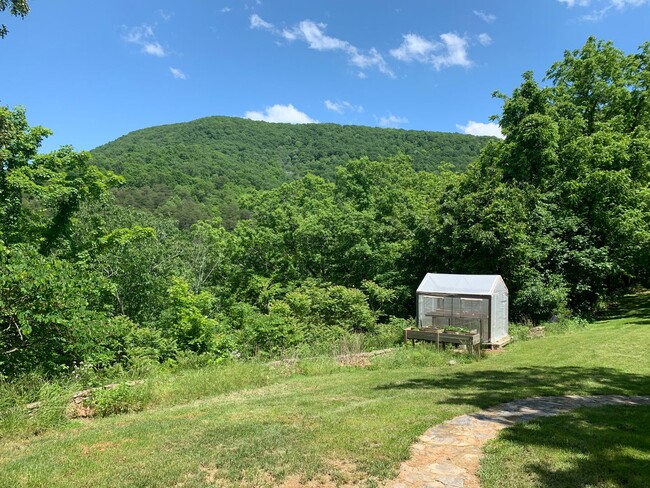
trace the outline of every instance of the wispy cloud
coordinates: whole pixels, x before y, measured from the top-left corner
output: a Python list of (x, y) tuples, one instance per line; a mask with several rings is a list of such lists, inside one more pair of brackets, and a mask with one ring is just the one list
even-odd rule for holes
[(492, 38), (486, 33), (482, 33), (477, 36), (477, 38), (480, 44), (484, 46), (488, 46), (492, 44)]
[(232, 11), (232, 9), (231, 8), (226, 6), (227, 7), (223, 7), (220, 11), (222, 13), (228, 13)]
[(646, 5), (650, 5), (650, 0), (558, 0), (558, 2), (565, 4), (568, 8), (579, 7), (585, 8), (589, 7), (593, 9), (590, 12), (581, 16), (580, 19), (587, 21), (599, 21), (606, 17), (611, 11), (620, 11), (629, 7), (631, 8), (640, 7)]
[(292, 104), (284, 105), (277, 104), (266, 108), (263, 112), (255, 111), (247, 111), (244, 117), (248, 119), (262, 121), (278, 123), (305, 124), (306, 123), (317, 123), (318, 121), (311, 118), (307, 114), (296, 109)]
[(468, 41), (454, 33), (445, 33), (440, 36), (441, 42), (427, 39), (416, 34), (408, 34), (404, 35), (402, 44), (397, 48), (391, 50), (390, 53), (393, 57), (401, 61), (408, 62), (416, 61), (421, 63), (433, 65), (436, 70), (454, 66), (470, 67), (473, 63), (468, 56)]
[(167, 53), (161, 44), (156, 39), (153, 27), (147, 24), (142, 24), (144, 25), (129, 28), (123, 36), (123, 40), (131, 44), (137, 45), (141, 47), (141, 52), (158, 57), (163, 57), (167, 55)]
[(158, 13), (163, 20), (168, 21), (172, 18), (174, 14), (170, 12), (165, 11), (161, 9), (159, 11), (158, 9)]
[(347, 101), (334, 102), (330, 100), (325, 100), (324, 103), (325, 107), (329, 110), (342, 114), (346, 112), (356, 112), (360, 113), (364, 110), (362, 106), (358, 105), (354, 105)]
[(502, 133), (497, 123), (492, 122), (486, 123), (478, 122), (470, 120), (466, 125), (457, 124), (456, 126), (458, 130), (462, 131), (463, 133), (472, 135), (481, 136), (491, 136), (503, 139), (505, 137)]
[(486, 12), (474, 10), (473, 13), (487, 23), (491, 23), (495, 22), (497, 18), (496, 15), (487, 13)]
[(254, 29), (257, 28), (276, 32), (274, 25), (270, 23), (265, 21), (257, 14), (250, 15), (250, 28)]
[(585, 7), (583, 6), (588, 6), (591, 2), (591, 0), (557, 0), (561, 3), (565, 4), (569, 7), (580, 6)]
[(397, 127), (408, 123), (408, 118), (400, 116), (396, 116), (392, 114), (387, 115), (389, 116), (380, 117), (378, 121), (380, 126), (387, 127)]
[(187, 79), (187, 75), (181, 70), (177, 68), (172, 67), (168, 67), (173, 77), (177, 79), (185, 80)]
[(340, 51), (346, 54), (350, 64), (362, 70), (374, 68), (389, 76), (394, 77), (393, 73), (382, 56), (374, 47), (364, 52), (347, 41), (326, 34), (326, 24), (314, 22), (310, 20), (303, 20), (291, 28), (279, 29), (273, 24), (266, 21), (256, 14), (250, 16), (250, 28), (266, 30), (290, 42), (297, 41), (304, 41), (310, 49), (321, 51)]

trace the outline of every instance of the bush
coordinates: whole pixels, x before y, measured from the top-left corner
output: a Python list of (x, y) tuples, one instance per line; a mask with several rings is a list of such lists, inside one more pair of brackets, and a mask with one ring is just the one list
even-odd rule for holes
[(60, 259), (42, 256), (33, 248), (26, 246), (16, 246), (2, 249), (0, 256), (0, 329), (4, 330), (0, 336), (0, 374), (9, 377), (37, 370), (53, 377), (69, 371), (73, 364), (87, 359), (101, 362), (110, 361), (114, 352), (104, 342), (108, 318), (104, 313), (93, 309), (97, 304), (99, 295), (107, 290), (107, 283), (98, 275)]
[(282, 350), (295, 347), (305, 340), (304, 329), (298, 320), (291, 315), (285, 303), (275, 303), (270, 308), (269, 314), (262, 314), (250, 308), (240, 332), (240, 343), (247, 354), (255, 354), (261, 352), (276, 354)]
[(543, 321), (547, 320), (554, 315), (562, 315), (566, 313), (568, 297), (568, 291), (564, 282), (560, 276), (552, 275), (548, 278), (535, 273), (527, 279), (519, 290), (512, 304), (515, 314), (526, 320), (530, 320), (534, 324), (538, 324)]
[(168, 306), (162, 313), (157, 325), (165, 336), (175, 341), (181, 350), (189, 350), (200, 353), (211, 351), (213, 339), (217, 331), (218, 325), (217, 321), (209, 316), (212, 312), (215, 299), (209, 292), (203, 292), (196, 294), (191, 291), (188, 283), (183, 278), (172, 278), (172, 284), (168, 290)]
[(375, 349), (392, 347), (404, 342), (404, 329), (415, 326), (415, 320), (412, 318), (406, 319), (390, 316), (388, 323), (378, 324), (374, 333), (375, 334), (368, 334), (366, 338), (366, 342), (369, 347)]
[(93, 409), (94, 415), (102, 417), (118, 414), (141, 411), (149, 401), (151, 397), (149, 389), (144, 385), (129, 385), (125, 383), (121, 383), (113, 388), (106, 388), (98, 389), (93, 391), (90, 398), (85, 404)]
[(297, 289), (287, 294), (284, 301), (293, 316), (306, 326), (306, 334), (308, 338), (317, 338), (328, 335), (325, 331), (329, 329), (350, 332), (373, 332), (376, 324), (376, 318), (369, 306), (367, 297), (361, 290), (312, 281), (307, 281)]

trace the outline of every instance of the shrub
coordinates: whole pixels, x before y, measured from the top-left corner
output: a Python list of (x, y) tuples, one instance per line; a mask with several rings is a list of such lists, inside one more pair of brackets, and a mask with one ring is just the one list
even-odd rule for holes
[(269, 353), (277, 353), (282, 350), (292, 348), (303, 342), (305, 338), (303, 328), (299, 321), (291, 315), (285, 303), (275, 303), (270, 308), (269, 315), (250, 310), (240, 334), (240, 342), (249, 353), (256, 353), (261, 351)]
[(30, 371), (39, 370), (48, 375), (53, 376), (66, 372), (77, 362), (90, 358), (108, 362), (113, 353), (103, 342), (108, 319), (104, 313), (93, 309), (98, 296), (107, 290), (107, 283), (98, 275), (59, 259), (40, 255), (35, 249), (27, 246), (15, 246), (10, 248), (2, 248), (0, 255), (0, 329), (4, 330), (0, 336), (0, 375), (14, 376)]
[(554, 275), (547, 278), (535, 273), (526, 280), (518, 292), (512, 304), (515, 314), (536, 324), (548, 319), (553, 315), (561, 315), (565, 313), (567, 305), (568, 295), (568, 291), (564, 282), (560, 276)]
[(391, 347), (401, 343), (404, 341), (404, 329), (415, 326), (415, 322), (413, 318), (406, 319), (390, 316), (388, 323), (378, 324), (374, 334), (368, 335), (366, 342), (374, 348), (378, 348)]
[(376, 318), (369, 306), (367, 297), (361, 290), (335, 285), (313, 281), (307, 281), (297, 289), (287, 294), (284, 300), (293, 316), (306, 326), (307, 335), (317, 337), (322, 334), (324, 329), (338, 329), (350, 332), (373, 332), (376, 324)]
[(161, 315), (158, 325), (165, 335), (175, 341), (180, 349), (186, 349), (200, 353), (209, 351), (212, 346), (212, 341), (217, 330), (217, 320), (208, 316), (212, 313), (214, 298), (209, 292), (203, 292), (196, 294), (191, 291), (188, 283), (183, 278), (172, 278), (172, 284), (168, 289), (168, 305)]
[(118, 414), (140, 411), (144, 409), (151, 397), (149, 389), (144, 385), (135, 385), (131, 386), (125, 383), (121, 383), (113, 388), (106, 388), (98, 389), (93, 391), (87, 405), (93, 409), (94, 415), (102, 417)]

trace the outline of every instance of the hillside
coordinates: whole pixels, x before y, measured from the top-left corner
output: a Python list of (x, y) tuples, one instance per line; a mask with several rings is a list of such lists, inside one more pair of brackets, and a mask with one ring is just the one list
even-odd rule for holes
[[(402, 461), (408, 459), (411, 445), (428, 428), (458, 416), (518, 399), (564, 395), (643, 395), (649, 393), (650, 363), (642, 360), (650, 337), (650, 328), (643, 325), (647, 315), (647, 300), (642, 295), (626, 299), (615, 318), (562, 334), (558, 324), (550, 324), (546, 338), (516, 342), (501, 353), (478, 360), (424, 346), (406, 347), (359, 364), (338, 364), (335, 358), (301, 359), (296, 362), (232, 362), (156, 375), (152, 370), (143, 385), (112, 390), (103, 395), (103, 415), (132, 411), (129, 414), (71, 422), (64, 415), (72, 390), (42, 388), (43, 405), (30, 414), (22, 405), (31, 399), (7, 401), (0, 405), (0, 433), (8, 440), (0, 445), (0, 487), (94, 487), (332, 486), (390, 486)], [(620, 405), (591, 421), (566, 422), (561, 428), (531, 422), (527, 439), (514, 439), (515, 454), (497, 459), (488, 454), (489, 472), (512, 484), (491, 482), (488, 486), (588, 486), (575, 480), (604, 479), (611, 483), (590, 486), (648, 486), (647, 423), (648, 407), (625, 407)], [(611, 344), (626, 338), (625, 355)], [(514, 483), (511, 471), (498, 468), (506, 463), (519, 476)], [(611, 438), (621, 447), (612, 454)], [(607, 435), (610, 443), (596, 442)], [(501, 431), (508, 436), (513, 428)], [(520, 460), (533, 460), (522, 466)]]
[(261, 122), (229, 117), (210, 117), (189, 122), (148, 128), (133, 132), (93, 150), (95, 164), (127, 177), (127, 185), (116, 192), (119, 203), (175, 216), (183, 224), (206, 216), (215, 205), (226, 220), (237, 218), (236, 197), (246, 188), (269, 189), (310, 172), (328, 179), (333, 179), (336, 167), (352, 159), (364, 157), (379, 159), (401, 153), (410, 156), (416, 170), (433, 170), (444, 162), (451, 163), (459, 171), (464, 170), (491, 138), (459, 134), (323, 124), (292, 125)]

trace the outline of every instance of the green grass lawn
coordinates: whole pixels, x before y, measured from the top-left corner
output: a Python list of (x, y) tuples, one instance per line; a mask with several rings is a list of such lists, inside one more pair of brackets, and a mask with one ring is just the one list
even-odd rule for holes
[(548, 487), (561, 488), (587, 487), (600, 488), (647, 488), (650, 484), (650, 406), (607, 406), (605, 407), (580, 409), (567, 414), (542, 419), (517, 425), (502, 432), (497, 439), (486, 446), (486, 455), (481, 464), (481, 481), (484, 488)]
[[(342, 368), (327, 362), (305, 362), (285, 369), (259, 365), (235, 365), (167, 377), (149, 385), (152, 398), (146, 411), (86, 421), (72, 421), (36, 436), (6, 435), (0, 446), (0, 486), (91, 486), (95, 487), (168, 486), (274, 486), (285, 482), (328, 481), (372, 486), (395, 475), (401, 461), (409, 457), (409, 447), (426, 428), (458, 415), (519, 398), (544, 395), (579, 394), (650, 394), (650, 362), (647, 351), (650, 341), (650, 294), (628, 299), (610, 320), (602, 321), (577, 331), (510, 345), (504, 353), (492, 355), (478, 362), (462, 361), (449, 366), (449, 357), (424, 348), (404, 348), (391, 355), (374, 358), (370, 368)], [(255, 381), (243, 381), (239, 390), (231, 377), (250, 375)]]

